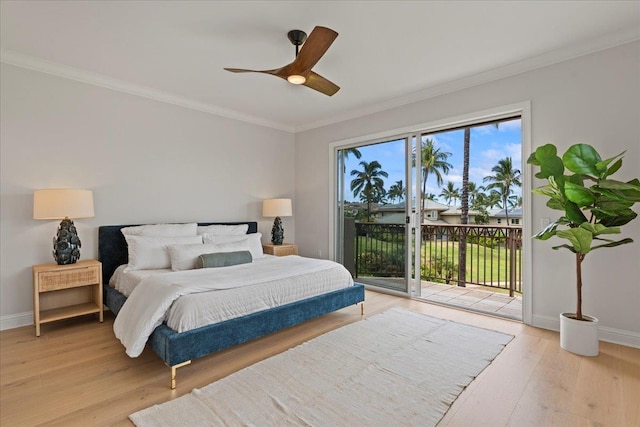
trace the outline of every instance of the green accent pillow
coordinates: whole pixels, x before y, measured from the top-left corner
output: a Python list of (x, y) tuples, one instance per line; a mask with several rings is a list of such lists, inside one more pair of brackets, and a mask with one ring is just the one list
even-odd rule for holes
[(200, 255), (197, 260), (196, 264), (196, 268), (213, 268), (230, 266), (252, 262), (252, 257), (250, 251), (237, 251), (235, 252), (220, 252)]

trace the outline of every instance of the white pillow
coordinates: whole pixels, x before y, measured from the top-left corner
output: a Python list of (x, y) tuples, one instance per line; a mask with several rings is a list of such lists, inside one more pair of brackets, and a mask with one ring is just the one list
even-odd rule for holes
[(241, 241), (231, 242), (215, 244), (205, 244), (211, 249), (204, 253), (233, 252), (242, 251), (251, 251), (250, 242), (247, 240), (243, 240)]
[(201, 244), (179, 245), (169, 245), (168, 249), (171, 261), (171, 267), (173, 271), (177, 271), (195, 269), (197, 261), (200, 255), (224, 252), (250, 251), (250, 246), (249, 241), (245, 239), (240, 241), (216, 244)]
[(247, 224), (231, 225), (213, 224), (215, 225), (203, 226), (197, 226), (197, 234), (204, 234), (227, 235), (246, 235), (249, 225)]
[(122, 234), (126, 236), (129, 235), (146, 236), (163, 237), (192, 236), (197, 234), (197, 223), (187, 223), (185, 224), (154, 224), (137, 226), (127, 227), (121, 229)]
[(128, 245), (128, 265), (125, 271), (143, 270), (152, 269), (171, 268), (171, 262), (167, 246), (173, 244), (191, 244), (202, 243), (202, 237), (198, 235), (190, 236), (160, 237), (124, 235)]
[(242, 236), (238, 235), (217, 235), (208, 233), (202, 235), (204, 243), (220, 244), (244, 241), (249, 243), (249, 250), (251, 253), (253, 259), (259, 259), (264, 257), (261, 240), (263, 234), (259, 233), (246, 234)]
[[(208, 253), (220, 252), (217, 244), (195, 244), (179, 245), (169, 245), (167, 248), (169, 253), (171, 264), (171, 270), (176, 271), (195, 269), (197, 259), (200, 255)], [(248, 250), (248, 243), (244, 243), (245, 249), (242, 250)]]

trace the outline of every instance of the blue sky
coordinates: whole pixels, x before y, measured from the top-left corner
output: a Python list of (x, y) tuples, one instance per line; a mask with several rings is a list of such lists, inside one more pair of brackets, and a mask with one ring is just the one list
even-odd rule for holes
[[(491, 169), (499, 160), (511, 156), (515, 168), (522, 170), (521, 147), (521, 119), (500, 122), (498, 129), (493, 125), (478, 126), (471, 129), (469, 178), (479, 185), (483, 185), (483, 178), (488, 175), (492, 175)], [(389, 178), (384, 178), (386, 190), (398, 180), (402, 180), (406, 188), (406, 182), (404, 174), (404, 141), (392, 141), (383, 143), (359, 147), (362, 157), (357, 159), (351, 154), (346, 161), (346, 183), (345, 196), (346, 200), (353, 201), (358, 200), (350, 190), (351, 177), (350, 172), (355, 169), (361, 170), (360, 161), (364, 160), (368, 162), (376, 160), (381, 164), (383, 170), (389, 174)], [(443, 187), (447, 181), (453, 181), (456, 187), (461, 187), (463, 162), (463, 130), (457, 130), (429, 135), (436, 147), (440, 147), (442, 151), (452, 153), (447, 162), (453, 165), (447, 176), (443, 176)], [(427, 182), (427, 193), (441, 194), (442, 189), (437, 186), (435, 175), (429, 175)], [(515, 194), (521, 195), (521, 188), (515, 188)]]

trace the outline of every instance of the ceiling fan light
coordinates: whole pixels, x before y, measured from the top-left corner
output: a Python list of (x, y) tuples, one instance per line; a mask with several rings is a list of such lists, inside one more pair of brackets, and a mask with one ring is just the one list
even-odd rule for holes
[(300, 85), (305, 83), (306, 82), (306, 78), (304, 76), (300, 75), (295, 75), (295, 74), (287, 77), (287, 80), (291, 83), (296, 85)]

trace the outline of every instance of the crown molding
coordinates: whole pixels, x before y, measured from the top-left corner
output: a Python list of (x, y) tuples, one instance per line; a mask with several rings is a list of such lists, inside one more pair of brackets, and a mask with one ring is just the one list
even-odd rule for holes
[(284, 131), (291, 133), (295, 131), (293, 127), (261, 118), (244, 114), (205, 103), (149, 87), (128, 82), (97, 73), (65, 65), (5, 49), (1, 49), (0, 54), (0, 62), (11, 65), (40, 72), (121, 92), (183, 107), (214, 115)]
[(611, 34), (574, 45), (550, 51), (534, 57), (465, 77), (437, 84), (412, 93), (385, 101), (375, 103), (364, 108), (354, 110), (325, 119), (295, 128), (295, 133), (306, 131), (354, 119), (422, 101), (523, 73), (573, 59), (579, 57), (640, 40), (640, 28), (632, 27)]

